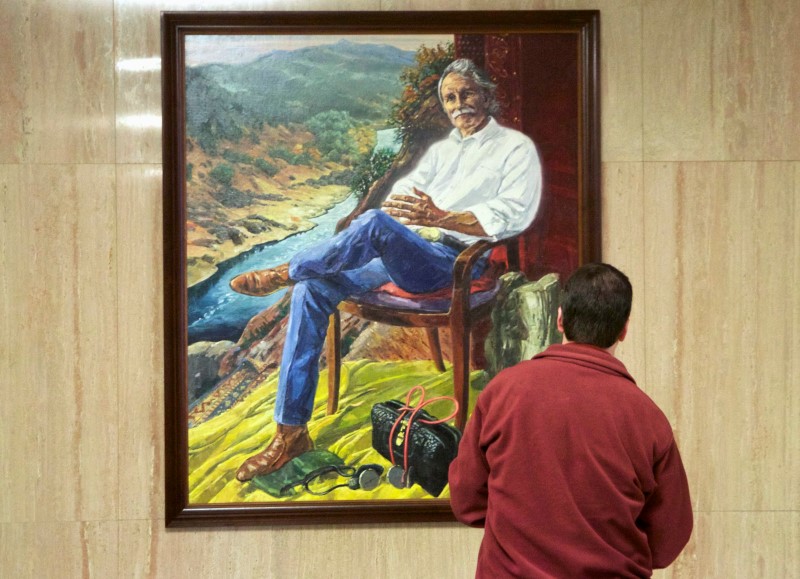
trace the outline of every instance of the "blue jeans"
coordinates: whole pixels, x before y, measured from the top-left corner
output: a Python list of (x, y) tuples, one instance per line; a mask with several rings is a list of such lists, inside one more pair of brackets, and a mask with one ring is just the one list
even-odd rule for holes
[[(411, 230), (379, 210), (369, 210), (354, 220), (351, 225), (330, 239), (297, 253), (289, 263), (289, 275), (296, 282), (292, 292), (288, 324), (282, 357), (274, 418), (279, 423), (289, 425), (306, 424), (311, 417), (318, 380), (319, 357), (324, 344), (329, 317), (343, 299), (364, 293), (391, 281), (403, 290), (413, 293), (426, 293), (451, 285), (453, 268), (459, 250), (442, 244), (428, 242)], [(482, 269), (480, 265), (475, 268), (477, 276)]]

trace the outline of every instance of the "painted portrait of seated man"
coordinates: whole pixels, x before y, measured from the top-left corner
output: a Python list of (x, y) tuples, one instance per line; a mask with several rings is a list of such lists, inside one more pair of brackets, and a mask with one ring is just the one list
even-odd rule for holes
[[(532, 140), (519, 131), (500, 125), (494, 117), (498, 109), (492, 81), (468, 59), (456, 59), (445, 69), (439, 80), (438, 94), (441, 105), (453, 128), (449, 135), (430, 146), (413, 169), (391, 186), (390, 193), (380, 208), (366, 210), (331, 238), (300, 251), (287, 263), (273, 268), (246, 272), (230, 281), (233, 291), (252, 296), (266, 296), (291, 285), (292, 291), (288, 325), (283, 347), (274, 417), (278, 427), (274, 437), (261, 452), (247, 459), (236, 472), (237, 480), (243, 481), (274, 472), (294, 458), (314, 448), (307, 426), (311, 417), (318, 380), (318, 365), (330, 316), (340, 302), (391, 282), (408, 293), (424, 293), (438, 290), (452, 284), (454, 262), (461, 251), (479, 239), (500, 240), (520, 234), (533, 222), (540, 204), (542, 176), (539, 155)], [(487, 265), (483, 257), (472, 272), (476, 278)]]

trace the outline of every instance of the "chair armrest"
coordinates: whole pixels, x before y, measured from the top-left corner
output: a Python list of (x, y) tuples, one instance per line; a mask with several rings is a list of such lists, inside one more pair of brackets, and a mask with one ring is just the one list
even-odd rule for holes
[(454, 280), (454, 285), (471, 281), (471, 271), (478, 259), (489, 250), (505, 243), (505, 240), (497, 241), (479, 240), (465, 249), (458, 255), (454, 264), (453, 274)]
[(513, 237), (495, 241), (481, 240), (474, 243), (462, 251), (457, 257), (454, 265), (453, 274), (453, 282), (452, 303), (455, 304), (458, 300), (463, 307), (467, 308), (471, 288), (472, 274), (472, 270), (478, 259), (488, 251), (496, 247), (505, 245), (508, 247), (512, 244), (516, 243), (518, 237)]
[(457, 310), (463, 313), (469, 310), (469, 302), (471, 290), (472, 270), (478, 259), (488, 251), (509, 241), (506, 239), (497, 241), (480, 240), (474, 243), (462, 251), (457, 257), (454, 265), (453, 274), (453, 287), (451, 305), (451, 313)]

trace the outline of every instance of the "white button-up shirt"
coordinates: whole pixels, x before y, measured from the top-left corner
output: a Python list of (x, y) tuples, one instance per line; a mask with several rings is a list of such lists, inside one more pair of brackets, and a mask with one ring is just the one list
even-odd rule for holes
[[(536, 214), (541, 196), (542, 180), (539, 156), (532, 140), (521, 132), (500, 125), (491, 117), (486, 127), (465, 139), (456, 128), (447, 138), (432, 145), (409, 175), (398, 180), (392, 188), (391, 195), (403, 194), (412, 195), (412, 186), (430, 196), (437, 207), (450, 212), (472, 212), (491, 240), (507, 238), (522, 232), (531, 224)], [(481, 238), (446, 229), (447, 234), (467, 243), (471, 243)]]

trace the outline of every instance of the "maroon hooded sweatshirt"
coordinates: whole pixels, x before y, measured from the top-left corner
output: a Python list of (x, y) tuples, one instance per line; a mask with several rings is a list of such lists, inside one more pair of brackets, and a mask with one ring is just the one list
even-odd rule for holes
[(531, 359), (499, 373), (479, 396), (449, 474), (451, 504), (456, 517), (467, 525), (486, 528), (479, 555), (476, 577), (506, 578), (650, 577), (653, 569), (669, 566), (688, 542), (693, 523), (688, 483), (669, 422), (652, 400), (638, 388), (622, 363), (604, 350), (583, 344), (555, 345)]

